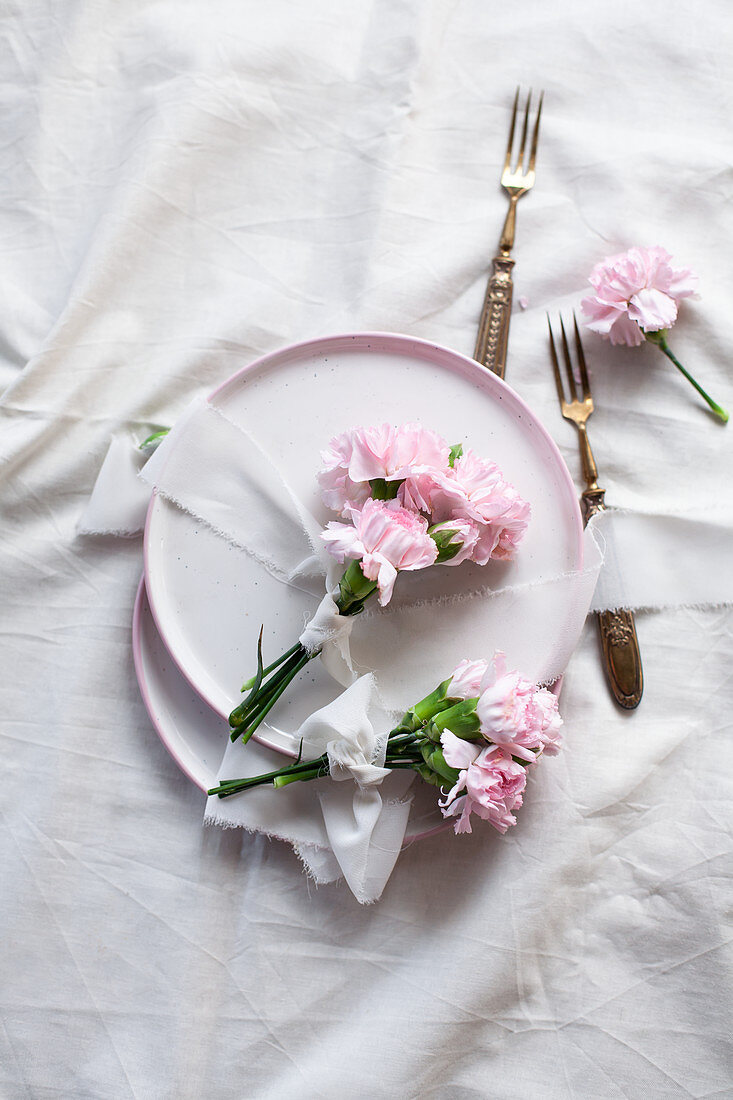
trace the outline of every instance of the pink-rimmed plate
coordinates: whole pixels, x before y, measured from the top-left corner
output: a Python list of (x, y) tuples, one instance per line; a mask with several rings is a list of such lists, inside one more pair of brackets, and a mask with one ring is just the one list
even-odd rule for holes
[[(496, 563), (502, 584), (521, 584), (538, 576), (567, 573), (582, 566), (582, 525), (574, 486), (554, 442), (514, 391), (477, 363), (446, 348), (406, 336), (370, 333), (323, 338), (276, 351), (242, 369), (212, 394), (217, 405), (254, 433), (266, 438), (284, 478), (315, 513), (318, 509), (316, 475), (320, 451), (334, 434), (354, 425), (418, 420), (452, 441), (462, 440), (501, 467), (506, 477), (532, 505), (532, 520), (516, 560), (510, 567), (495, 562), (486, 567), (487, 578)], [(145, 580), (156, 627), (184, 676), (214, 711), (224, 717), (239, 700), (240, 682), (251, 673), (260, 625), (266, 622), (269, 634), (266, 658), (290, 647), (301, 631), (305, 615), (317, 605), (315, 594), (288, 589), (264, 576), (259, 566), (182, 510), (156, 495), (149, 509), (145, 538)], [(259, 741), (281, 752), (295, 752), (295, 733), (307, 715), (330, 701), (340, 689), (315, 660), (299, 678), (298, 690), (286, 694), (257, 733)], [(501, 621), (490, 631), (494, 646), (501, 647)], [(549, 645), (545, 661), (550, 669), (554, 655)], [(558, 636), (565, 624), (557, 622)]]

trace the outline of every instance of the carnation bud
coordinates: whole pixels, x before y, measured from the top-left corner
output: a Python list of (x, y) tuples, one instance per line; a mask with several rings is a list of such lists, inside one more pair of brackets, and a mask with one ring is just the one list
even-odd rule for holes
[(435, 543), (438, 550), (438, 555), (436, 559), (436, 564), (442, 564), (452, 559), (460, 552), (463, 547), (463, 542), (460, 537), (460, 533), (454, 529), (441, 526), (440, 529), (430, 528), (428, 533)]
[(340, 613), (347, 616), (360, 613), (363, 609), (364, 602), (377, 588), (376, 582), (368, 580), (364, 575), (359, 561), (352, 561), (342, 576), (336, 601)]
[(441, 746), (437, 747), (430, 743), (424, 743), (421, 746), (421, 752), (427, 766), (433, 774), (439, 777), (441, 784), (448, 781), (453, 787), (459, 778), (459, 772), (446, 763)]
[(443, 710), (434, 717), (426, 728), (425, 733), (432, 741), (439, 742), (442, 732), (446, 729), (450, 730), (455, 736), (465, 740), (477, 740), (481, 735), (481, 722), (476, 712), (476, 708), (478, 700), (474, 698), (462, 701), (448, 708)]

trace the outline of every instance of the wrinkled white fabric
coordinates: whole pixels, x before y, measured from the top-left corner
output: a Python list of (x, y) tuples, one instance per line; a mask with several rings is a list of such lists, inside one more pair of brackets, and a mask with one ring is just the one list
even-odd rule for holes
[[(559, 414), (547, 352), (545, 315), (578, 308), (592, 264), (635, 243), (660, 244), (700, 274), (700, 301), (683, 302), (669, 344), (716, 400), (731, 409), (733, 178), (730, 151), (732, 20), (723, 0), (690, 8), (665, 2), (487, 4), (481, 0), (311, 3), (31, 0), (3, 5), (0, 321), (0, 600), (2, 676), (0, 863), (0, 1095), (135, 1100), (343, 1099), (681, 1100), (724, 1097), (731, 1091), (731, 896), (733, 736), (729, 703), (733, 647), (732, 608), (671, 608), (636, 615), (647, 686), (638, 711), (621, 713), (608, 696), (591, 621), (563, 678), (564, 753), (538, 767), (513, 830), (421, 840), (403, 852), (378, 905), (360, 907), (344, 885), (312, 885), (289, 846), (242, 829), (201, 829), (203, 799), (161, 746), (138, 694), (130, 653), (130, 617), (141, 569), (135, 540), (78, 537), (74, 531), (114, 433), (145, 435), (258, 355), (313, 335), (366, 329), (405, 332), (472, 354), (487, 275), (507, 206), (498, 183), (515, 85), (545, 89), (535, 186), (517, 207), (515, 289), (506, 377), (552, 434), (580, 488), (576, 432)], [(720, 426), (658, 348), (616, 349), (587, 333), (584, 339), (596, 407), (588, 428), (610, 508), (733, 528), (733, 426)]]

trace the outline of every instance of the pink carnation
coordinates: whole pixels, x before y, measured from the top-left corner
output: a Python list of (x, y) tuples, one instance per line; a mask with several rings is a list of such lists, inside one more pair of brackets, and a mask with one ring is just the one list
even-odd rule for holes
[(401, 507), (397, 501), (386, 502), (369, 499), (364, 504), (362, 510), (352, 512), (353, 525), (332, 521), (321, 534), (331, 554), (342, 564), (346, 559), (359, 560), (365, 577), (378, 583), (380, 605), (384, 606), (389, 603), (398, 571), (415, 570), (432, 565), (437, 557), (437, 547), (428, 533), (427, 521), (417, 514)]
[(352, 429), (333, 438), (322, 455), (324, 465), (319, 475), (323, 498), (328, 507), (346, 515), (352, 507), (360, 508), (371, 495), (369, 482), (375, 479), (398, 480), (432, 469), (443, 470), (448, 468), (450, 449), (442, 436), (415, 423), (396, 426), (385, 424), (380, 426)]
[(480, 527), (471, 521), (459, 518), (456, 518), (431, 526), (430, 531), (433, 536), (438, 536), (442, 532), (452, 532), (454, 537), (450, 541), (450, 547), (460, 543), (460, 549), (451, 557), (438, 563), (449, 566), (459, 565), (467, 560), (474, 560), (474, 554), (481, 534)]
[(488, 821), (501, 833), (505, 833), (508, 827), (517, 823), (512, 811), (522, 806), (522, 795), (526, 785), (526, 769), (495, 745), (481, 747), (454, 736), (449, 730), (445, 730), (441, 737), (444, 758), (449, 765), (459, 771), (459, 779), (443, 801), (439, 803), (444, 817), (458, 817), (455, 827), (455, 833), (471, 832), (470, 814), (474, 813)]
[(596, 294), (583, 300), (580, 305), (589, 320), (587, 324), (590, 329), (610, 339), (611, 343), (637, 346), (644, 343), (644, 332), (654, 332), (671, 327), (676, 320), (678, 300), (695, 295), (698, 277), (689, 269), (671, 267), (671, 255), (659, 246), (650, 248), (632, 248), (625, 253), (609, 257), (597, 265), (588, 278)]
[(427, 474), (407, 481), (401, 490), (402, 499), (424, 500), (432, 513), (433, 522), (448, 522), (454, 519), (469, 521), (476, 525), (478, 536), (472, 548), (471, 560), (483, 566), (491, 559), (510, 560), (527, 527), (530, 516), (530, 506), (512, 486), (505, 482), (498, 466), (479, 457), (474, 451), (467, 449), (456, 461), (454, 467), (443, 474)]
[(507, 671), (504, 653), (497, 653), (482, 680), (476, 711), (481, 723), (481, 733), (487, 740), (501, 746), (506, 752), (532, 762), (541, 751), (554, 756), (561, 746), (560, 728), (563, 722), (558, 713), (557, 697), (550, 692), (524, 679), (515, 671)]
[(459, 663), (453, 673), (447, 693), (450, 698), (465, 699), (479, 698), (481, 690), (481, 685), (488, 668), (487, 662), (483, 660), (470, 660), (466, 659)]

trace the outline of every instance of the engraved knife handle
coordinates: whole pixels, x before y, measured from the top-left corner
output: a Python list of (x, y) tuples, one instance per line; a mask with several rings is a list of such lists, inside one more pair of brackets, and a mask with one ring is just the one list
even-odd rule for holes
[[(604, 665), (611, 690), (618, 704), (625, 709), (634, 709), (639, 705), (643, 692), (643, 672), (634, 617), (631, 611), (620, 610), (598, 612), (597, 619)], [(603, 489), (587, 489), (582, 495), (583, 511), (586, 524), (591, 516), (605, 509)]]
[(474, 359), (503, 379), (505, 374), (510, 316), (512, 303), (513, 286), (511, 272), (515, 262), (507, 253), (501, 253), (493, 259), (493, 272), (488, 283), (482, 310), (474, 355)]

